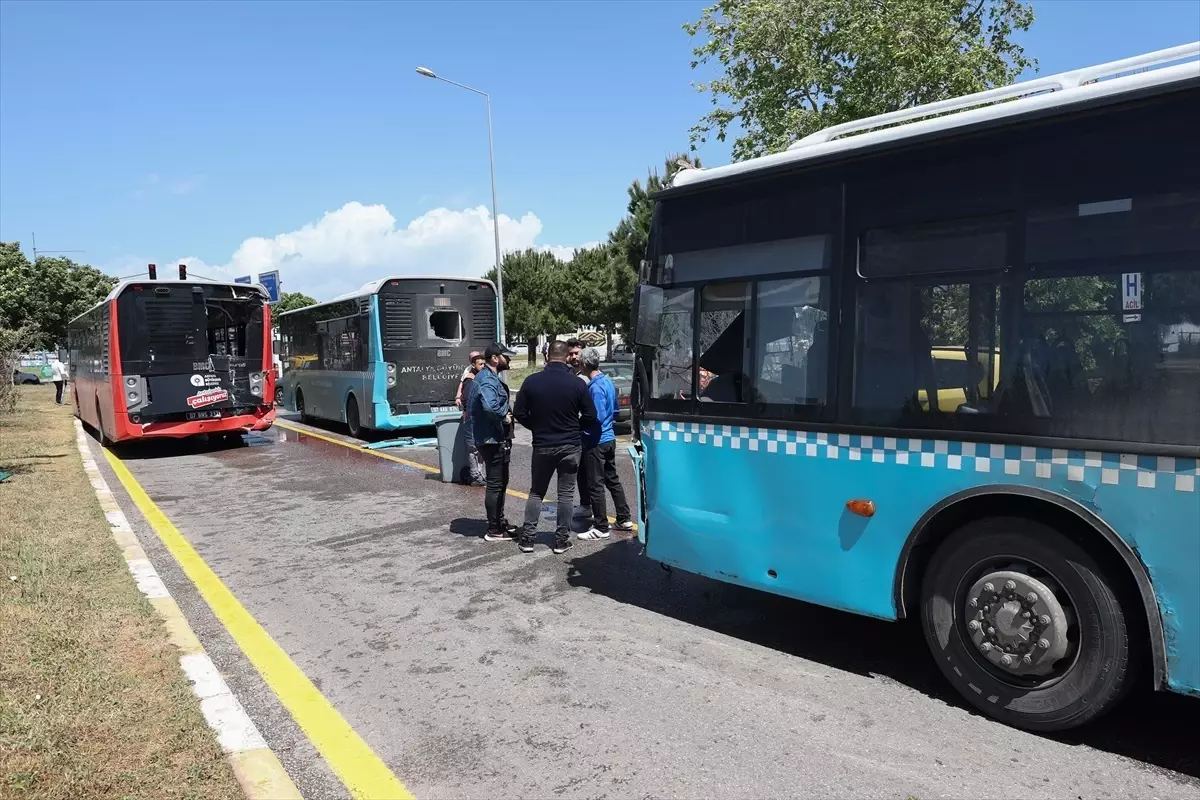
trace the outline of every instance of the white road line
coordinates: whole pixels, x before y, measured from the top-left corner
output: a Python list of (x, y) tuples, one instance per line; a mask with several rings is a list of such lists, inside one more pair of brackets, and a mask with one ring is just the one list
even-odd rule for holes
[[(128, 568), (138, 588), (167, 622), (175, 643), (181, 649), (180, 666), (192, 685), (193, 693), (199, 698), (201, 711), (214, 732), (223, 751), (236, 759), (240, 755), (269, 751), (266, 742), (209, 657), (204, 651), (160, 577), (141, 547), (127, 519), (105, 481), (91, 453), (86, 435), (80, 422), (75, 420), (77, 443), (85, 471), (96, 494), (117, 544), (121, 548)], [(240, 781), (243, 777), (240, 759), (233, 762)], [(243, 780), (243, 787), (252, 798), (258, 793)], [(299, 796), (292, 785), (290, 796)], [(277, 780), (287, 776), (278, 774)], [(268, 761), (278, 762), (273, 756)]]

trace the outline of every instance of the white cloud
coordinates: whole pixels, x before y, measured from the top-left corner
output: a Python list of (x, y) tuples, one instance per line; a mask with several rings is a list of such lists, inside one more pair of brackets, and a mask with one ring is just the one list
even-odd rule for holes
[[(296, 230), (271, 237), (246, 238), (225, 264), (209, 264), (194, 256), (165, 262), (173, 272), (175, 264), (186, 263), (194, 274), (226, 279), (278, 269), (285, 291), (301, 291), (321, 301), (351, 291), (374, 279), (388, 275), (428, 274), (454, 276), (482, 276), (495, 262), (491, 216), (485, 206), (456, 211), (445, 208), (433, 209), (400, 228), (385, 206), (351, 202)], [(517, 220), (500, 214), (500, 238), (503, 252), (535, 247), (569, 259), (576, 247), (537, 244), (543, 223), (531, 212)]]

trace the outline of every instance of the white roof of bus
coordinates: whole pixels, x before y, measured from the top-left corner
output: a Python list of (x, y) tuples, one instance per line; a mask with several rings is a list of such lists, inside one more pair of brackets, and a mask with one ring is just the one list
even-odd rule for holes
[[(675, 174), (671, 187), (690, 186), (729, 177), (749, 175), (759, 171), (879, 146), (898, 141), (922, 138), (941, 132), (1001, 120), (1012, 121), (1050, 109), (1070, 107), (1141, 90), (1196, 81), (1200, 76), (1200, 41), (1091, 67), (1034, 79), (961, 97), (900, 110), (826, 128), (793, 143), (785, 151), (711, 169), (685, 168)], [(1132, 70), (1146, 70), (1128, 74)]]
[(318, 307), (347, 301), (375, 294), (386, 282), (394, 280), (420, 280), (465, 282), (485, 284), (495, 289), (494, 283), (486, 279), (460, 276), (412, 275), (406, 276), (391, 276), (378, 279), (364, 284), (360, 289), (340, 295), (332, 299), (281, 314), (290, 314), (300, 310), (310, 310)]
[(237, 283), (230, 281), (219, 281), (197, 277), (186, 280), (170, 279), (154, 279), (146, 278), (128, 278), (120, 280), (105, 298), (105, 301), (115, 299), (127, 287), (132, 284), (151, 285), (207, 285), (235, 287), (241, 289), (256, 289), (265, 297), (269, 297), (266, 288), (260, 284)]

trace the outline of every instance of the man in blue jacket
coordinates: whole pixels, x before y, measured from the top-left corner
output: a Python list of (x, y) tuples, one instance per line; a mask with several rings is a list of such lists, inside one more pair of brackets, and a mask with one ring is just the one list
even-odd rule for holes
[(582, 472), (585, 484), (585, 500), (592, 510), (593, 522), (590, 528), (578, 534), (580, 540), (608, 539), (611, 534), (606, 505), (605, 490), (611, 493), (616, 510), (617, 526), (619, 530), (632, 530), (633, 526), (630, 509), (615, 464), (616, 440), (613, 425), (617, 409), (618, 395), (612, 380), (599, 369), (600, 357), (596, 348), (589, 348), (581, 354), (582, 373), (589, 378), (588, 389), (596, 410), (597, 420), (583, 431), (583, 465)]
[(519, 545), (522, 552), (532, 552), (543, 501), (551, 476), (557, 473), (557, 517), (553, 553), (563, 553), (571, 547), (570, 528), (576, 479), (581, 457), (582, 430), (595, 424), (596, 414), (587, 386), (578, 378), (567, 363), (569, 348), (566, 342), (555, 341), (550, 345), (547, 364), (543, 370), (526, 378), (516, 400), (514, 415), (521, 424), (532, 431), (531, 485)]
[(474, 379), (468, 410), (470, 415), (473, 439), (484, 462), (486, 477), (485, 506), (487, 521), (486, 541), (513, 541), (517, 527), (509, 524), (503, 511), (509, 478), (509, 467), (511, 454), (512, 420), (508, 387), (500, 379), (499, 374), (509, 369), (510, 359), (515, 353), (500, 343), (493, 343), (484, 350), (485, 365)]

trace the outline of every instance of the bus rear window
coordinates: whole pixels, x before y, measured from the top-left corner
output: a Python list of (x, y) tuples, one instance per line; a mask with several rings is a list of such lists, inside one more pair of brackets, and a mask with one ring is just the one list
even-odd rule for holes
[(444, 309), (438, 309), (428, 311), (427, 337), (434, 339), (438, 339), (449, 342), (458, 342), (465, 338), (465, 331), (459, 311)]

